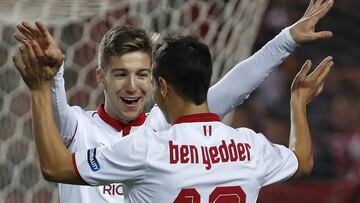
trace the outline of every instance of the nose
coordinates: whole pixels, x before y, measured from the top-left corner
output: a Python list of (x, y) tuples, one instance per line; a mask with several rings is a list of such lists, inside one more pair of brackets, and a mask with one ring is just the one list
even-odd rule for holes
[(126, 90), (128, 93), (132, 93), (136, 92), (138, 88), (136, 78), (135, 76), (130, 76), (127, 81), (126, 86)]

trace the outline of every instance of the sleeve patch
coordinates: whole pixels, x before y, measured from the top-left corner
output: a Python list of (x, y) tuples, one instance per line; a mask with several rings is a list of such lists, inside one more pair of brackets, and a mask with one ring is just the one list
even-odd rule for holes
[(89, 149), (87, 152), (87, 161), (92, 171), (96, 172), (97, 171), (100, 169), (100, 165), (96, 157), (96, 148), (92, 148), (94, 149)]

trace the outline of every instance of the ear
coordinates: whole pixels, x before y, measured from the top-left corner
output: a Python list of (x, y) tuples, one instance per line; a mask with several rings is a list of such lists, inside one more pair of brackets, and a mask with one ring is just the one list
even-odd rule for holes
[(100, 67), (99, 66), (96, 70), (96, 78), (98, 86), (104, 88), (105, 82), (105, 74), (104, 70)]
[(164, 78), (160, 77), (159, 78), (159, 86), (160, 92), (162, 97), (165, 98), (169, 93), (168, 88), (168, 84), (166, 80)]

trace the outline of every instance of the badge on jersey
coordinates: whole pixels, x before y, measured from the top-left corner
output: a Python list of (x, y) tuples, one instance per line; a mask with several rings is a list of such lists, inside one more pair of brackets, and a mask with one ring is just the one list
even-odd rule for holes
[(100, 169), (100, 165), (97, 159), (96, 158), (96, 148), (92, 148), (94, 149), (89, 149), (87, 152), (87, 160), (90, 167), (93, 172), (94, 170), (94, 172), (99, 170)]

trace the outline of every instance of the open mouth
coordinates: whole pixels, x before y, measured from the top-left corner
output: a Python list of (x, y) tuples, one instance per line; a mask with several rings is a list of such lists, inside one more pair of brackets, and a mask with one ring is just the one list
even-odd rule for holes
[(140, 99), (142, 97), (136, 97), (132, 98), (128, 97), (121, 97), (122, 100), (125, 104), (130, 105), (136, 105)]

